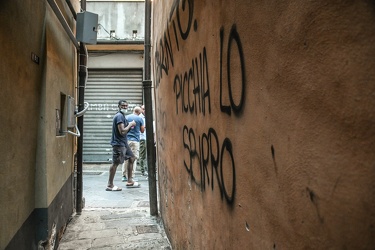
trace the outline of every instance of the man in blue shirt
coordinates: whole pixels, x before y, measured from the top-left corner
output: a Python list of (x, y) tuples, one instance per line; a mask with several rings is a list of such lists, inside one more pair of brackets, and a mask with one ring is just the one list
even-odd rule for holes
[[(126, 116), (126, 118), (128, 122), (133, 121), (135, 121), (136, 125), (131, 128), (127, 135), (128, 144), (131, 149), (134, 156), (135, 156), (137, 160), (139, 156), (140, 134), (144, 132), (145, 128), (144, 120), (140, 117), (141, 112), (142, 114), (142, 109), (138, 106), (133, 109), (133, 114)], [(130, 161), (125, 161), (125, 164), (122, 165), (123, 179), (121, 180), (125, 181), (129, 179), (128, 177), (134, 174), (129, 172), (129, 168), (128, 165), (131, 165)], [(136, 166), (136, 161), (135, 159), (134, 166)], [(134, 170), (133, 167), (132, 170)]]
[[(145, 129), (144, 133), (141, 133), (140, 136), (139, 156), (139, 165), (143, 176), (148, 176), (147, 167), (147, 162), (146, 158), (147, 154), (146, 145), (146, 129)], [(141, 107), (142, 112), (139, 116), (143, 119), (145, 126), (146, 127), (145, 120), (145, 108), (143, 104)]]
[[(135, 159), (135, 157), (130, 148), (128, 144), (127, 138), (127, 134), (136, 123), (135, 121), (128, 122), (125, 117), (125, 112), (129, 104), (124, 100), (120, 100), (118, 104), (119, 111), (116, 114), (113, 119), (112, 132), (111, 143), (113, 151), (113, 161), (111, 166), (109, 170), (109, 177), (107, 186), (106, 191), (121, 191), (122, 189), (117, 186), (113, 184), (114, 177), (117, 169), (117, 166), (127, 160), (129, 161), (128, 167), (131, 174), (132, 170)], [(132, 178), (132, 175), (130, 174), (127, 186), (138, 186), (138, 183), (135, 183)]]

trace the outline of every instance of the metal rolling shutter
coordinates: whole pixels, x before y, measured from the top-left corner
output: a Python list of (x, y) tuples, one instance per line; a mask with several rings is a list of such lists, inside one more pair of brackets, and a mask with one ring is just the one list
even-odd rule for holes
[(125, 99), (129, 104), (128, 113), (132, 113), (134, 107), (142, 104), (142, 69), (127, 69), (105, 70), (102, 69), (98, 70), (89, 70), (88, 79), (85, 90), (85, 101), (90, 103), (89, 108), (84, 117), (83, 150), (83, 162), (88, 163), (102, 163), (112, 161), (112, 148), (110, 144), (112, 125), (112, 120), (118, 109), (117, 105), (120, 99)]

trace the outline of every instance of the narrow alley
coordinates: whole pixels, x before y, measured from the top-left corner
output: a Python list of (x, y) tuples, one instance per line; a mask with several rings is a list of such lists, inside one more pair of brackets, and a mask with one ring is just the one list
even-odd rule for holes
[(60, 244), (58, 249), (63, 250), (73, 249), (78, 250), (91, 249), (89, 250), (100, 249), (171, 249), (170, 245), (164, 230), (160, 217), (155, 217), (150, 215), (149, 197), (149, 189), (147, 177), (143, 176), (138, 172), (136, 172), (136, 177), (141, 184), (141, 188), (126, 188), (124, 182), (121, 182), (121, 172), (118, 167), (115, 179), (115, 184), (123, 189), (120, 191), (106, 191), (105, 189), (108, 178), (108, 172), (109, 164), (104, 164), (100, 165), (83, 165), (83, 194), (85, 201), (85, 205), (82, 211), (81, 215), (73, 214), (71, 221), (69, 222), (61, 239)]
[[(0, 68), (1, 104), (0, 165), (0, 250), (103, 250), (120, 249), (237, 250), (354, 249), (375, 250), (375, 0), (304, 1), (218, 0), (0, 0), (0, 53), (2, 60)], [(109, 171), (111, 161), (117, 163), (127, 142), (138, 160), (147, 160), (148, 179), (135, 170), (141, 187), (126, 187), (120, 169)], [(144, 129), (146, 133), (142, 140), (140, 135)]]

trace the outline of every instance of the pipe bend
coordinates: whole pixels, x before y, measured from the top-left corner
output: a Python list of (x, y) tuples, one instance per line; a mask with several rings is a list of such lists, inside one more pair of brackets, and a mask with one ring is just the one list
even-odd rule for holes
[(89, 107), (89, 103), (88, 102), (84, 102), (85, 106), (85, 108), (81, 111), (75, 114), (76, 117), (79, 117), (85, 114), (85, 113), (88, 109)]
[(77, 132), (76, 133), (72, 131), (68, 130), (63, 132), (66, 132), (73, 135), (77, 137), (80, 137), (80, 132), (77, 125), (75, 125), (75, 128)]

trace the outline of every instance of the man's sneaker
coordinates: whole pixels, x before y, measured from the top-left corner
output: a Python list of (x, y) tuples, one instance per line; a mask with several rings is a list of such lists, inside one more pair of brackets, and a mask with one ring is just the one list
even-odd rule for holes
[(122, 182), (126, 182), (127, 181), (127, 177), (123, 176), (122, 178)]

